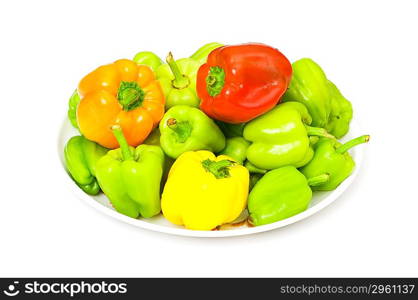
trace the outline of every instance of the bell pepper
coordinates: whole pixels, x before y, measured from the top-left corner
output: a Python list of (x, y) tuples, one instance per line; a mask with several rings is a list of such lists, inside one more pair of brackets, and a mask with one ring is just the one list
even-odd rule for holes
[(74, 127), (78, 129), (77, 118), (76, 114), (78, 103), (80, 102), (80, 98), (77, 92), (77, 90), (75, 90), (69, 100), (68, 105), (68, 117), (70, 121), (73, 126)]
[(215, 121), (215, 122), (227, 138), (236, 137), (242, 137), (243, 135), (243, 131), (246, 123), (242, 123), (234, 124), (227, 123), (220, 121)]
[(276, 49), (266, 45), (253, 43), (231, 46), (223, 46), (212, 51), (209, 55), (206, 63), (200, 67), (197, 77), (197, 92), (201, 102), (200, 108), (212, 118), (229, 123), (244, 123), (270, 110), (277, 104), (287, 88), (291, 78), (292, 72), (291, 64), (285, 56)]
[(200, 110), (193, 107), (183, 105), (179, 105), (171, 108), (167, 111), (160, 123), (160, 129), (161, 135), (160, 140), (161, 146), (166, 154), (173, 158), (178, 158), (183, 152), (198, 150), (208, 150), (214, 152), (218, 152), (224, 149), (225, 145), (225, 138), (223, 134), (216, 124)]
[(99, 159), (106, 154), (108, 150), (93, 142), (86, 139), (82, 136), (73, 136), (66, 144), (64, 150), (64, 156), (66, 167), (72, 178), (81, 189), (88, 194), (95, 195), (101, 191), (96, 179), (96, 164)]
[(112, 125), (119, 124), (123, 130), (129, 145), (136, 146), (142, 143), (153, 129), (157, 126), (164, 113), (164, 96), (162, 90), (151, 69), (144, 65), (138, 65), (132, 60), (122, 59), (110, 64), (101, 66), (84, 77), (79, 83), (78, 90), (81, 99), (77, 109), (77, 120), (81, 133), (88, 139), (94, 141), (107, 148), (118, 148), (118, 143), (111, 129)]
[(323, 127), (327, 125), (331, 109), (331, 94), (328, 83), (328, 80), (322, 68), (312, 60), (308, 58), (304, 58), (297, 61), (292, 64), (293, 74), (288, 90), (283, 97), (283, 101), (296, 101), (300, 102), (306, 106), (312, 118), (312, 126)]
[(329, 174), (324, 174), (308, 179), (293, 166), (285, 166), (268, 172), (258, 181), (250, 192), (248, 200), (249, 220), (250, 224), (257, 226), (271, 223), (288, 218), (301, 212), (307, 209), (312, 197), (312, 191), (310, 187), (327, 181), (329, 178)]
[(160, 188), (164, 162), (164, 154), (162, 150), (159, 146), (149, 145), (141, 145), (136, 148), (130, 147), (127, 142), (119, 125), (113, 125), (112, 129), (121, 148), (110, 151), (97, 162), (96, 169), (96, 175), (100, 186), (105, 194), (109, 199), (116, 211), (133, 218), (140, 216), (147, 218), (157, 215), (161, 211), (160, 202)]
[(210, 230), (220, 225), (234, 221), (246, 207), (249, 183), (249, 174), (246, 168), (234, 162), (232, 158), (222, 155), (217, 157), (212, 153), (208, 151), (190, 151), (182, 154), (175, 162), (170, 171), (169, 176), (163, 191), (161, 201), (162, 211), (165, 218), (174, 224), (179, 225), (184, 225), (186, 228), (194, 230)]
[(312, 120), (306, 108), (303, 104), (296, 102), (287, 102), (278, 105), (272, 110), (250, 122), (244, 127), (244, 138), (252, 143), (247, 150), (247, 160), (258, 168), (270, 170), (274, 169), (287, 165), (291, 165), (296, 167), (300, 167), (308, 163), (313, 156), (313, 149), (311, 148), (309, 135), (332, 137), (325, 129), (309, 126)]
[(306, 177), (314, 177), (327, 172), (330, 176), (328, 181), (313, 187), (313, 190), (328, 191), (333, 190), (351, 174), (355, 166), (355, 162), (347, 151), (357, 145), (368, 142), (370, 137), (368, 135), (364, 135), (351, 140), (343, 144), (334, 139), (321, 138), (314, 146), (315, 154), (311, 161), (300, 170)]
[(351, 103), (344, 97), (336, 86), (330, 81), (328, 81), (330, 91), (331, 95), (331, 110), (327, 125), (326, 126), (327, 131), (334, 135), (336, 138), (340, 138), (344, 136), (349, 130), (350, 123), (353, 115), (353, 111)]
[(197, 61), (191, 58), (185, 58), (177, 60), (174, 60), (172, 53), (170, 52), (166, 59), (167, 63), (159, 66), (156, 72), (157, 78), (160, 82), (166, 98), (166, 110), (176, 105), (187, 105), (195, 107), (199, 106), (200, 101), (196, 93), (196, 78), (198, 69), (200, 65)]
[(259, 168), (257, 167), (247, 160), (244, 165), (249, 171), (252, 174), (259, 174), (261, 175), (267, 173), (268, 170)]
[(155, 72), (160, 65), (164, 63), (163, 62), (157, 55), (152, 52), (146, 51), (141, 51), (143, 52), (139, 52), (134, 56), (133, 61), (134, 61), (139, 65), (145, 65), (149, 67)]
[(224, 45), (221, 44), (216, 42), (211, 42), (213, 43), (208, 43), (199, 48), (194, 54), (189, 57), (195, 60), (201, 65), (205, 63), (206, 63), (208, 55), (215, 49), (220, 47)]
[(235, 160), (240, 164), (242, 165), (246, 159), (246, 153), (250, 143), (243, 138), (241, 137), (232, 137), (234, 138), (230, 138), (226, 139), (226, 144), (225, 148), (218, 154), (225, 155), (231, 157)]

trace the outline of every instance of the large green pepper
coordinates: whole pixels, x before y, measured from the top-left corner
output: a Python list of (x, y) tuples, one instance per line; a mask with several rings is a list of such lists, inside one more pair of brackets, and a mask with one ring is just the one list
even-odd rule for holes
[(369, 135), (365, 135), (351, 140), (344, 144), (339, 143), (337, 140), (333, 139), (321, 138), (314, 146), (315, 153), (313, 159), (305, 166), (300, 171), (307, 177), (313, 177), (325, 173), (330, 175), (329, 181), (323, 183), (319, 185), (314, 186), (312, 190), (317, 190), (326, 191), (333, 190), (351, 174), (355, 166), (355, 162), (347, 151), (351, 148), (355, 146), (369, 141)]
[(194, 54), (189, 57), (193, 59), (194, 59), (201, 65), (205, 63), (206, 63), (208, 55), (215, 49), (220, 47), (224, 45), (221, 44), (216, 42), (210, 42), (212, 43), (208, 43), (199, 48)]
[(306, 108), (303, 104), (296, 102), (287, 102), (278, 105), (267, 113), (258, 117), (247, 124), (244, 129), (244, 138), (249, 141), (253, 142), (247, 150), (247, 159), (258, 168), (270, 170), (287, 165), (292, 165), (296, 167), (300, 167), (308, 163), (313, 156), (313, 149), (311, 148), (309, 136), (326, 136), (331, 137), (324, 128), (311, 127), (311, 118)]
[(250, 143), (243, 138), (241, 137), (232, 137), (234, 138), (230, 138), (226, 139), (226, 145), (224, 149), (218, 154), (221, 155), (226, 155), (236, 160), (239, 164), (243, 164), (246, 159), (246, 153)]
[(256, 226), (267, 224), (288, 218), (301, 212), (307, 209), (312, 197), (312, 191), (310, 187), (326, 182), (329, 178), (329, 174), (324, 174), (308, 179), (293, 166), (286, 166), (268, 172), (260, 179), (256, 183), (249, 195), (248, 201), (249, 219), (250, 223)]
[(147, 218), (157, 215), (161, 211), (160, 202), (160, 188), (164, 162), (164, 154), (162, 150), (159, 146), (149, 145), (140, 145), (136, 149), (128, 145), (124, 137), (120, 126), (115, 125), (112, 129), (121, 148), (110, 151), (97, 162), (96, 169), (96, 175), (101, 188), (112, 204), (116, 211), (133, 218), (140, 216)]
[(74, 127), (78, 129), (77, 118), (76, 114), (77, 110), (78, 103), (80, 102), (80, 98), (78, 94), (77, 90), (75, 90), (69, 100), (68, 105), (68, 117), (71, 123)]
[(176, 158), (186, 151), (207, 150), (214, 152), (218, 152), (224, 149), (225, 145), (225, 138), (222, 132), (213, 121), (200, 110), (193, 107), (183, 105), (179, 105), (171, 108), (166, 112), (159, 126), (161, 134), (160, 143), (165, 153), (172, 158)]
[(332, 134), (336, 137), (339, 138), (343, 137), (349, 130), (349, 126), (353, 115), (353, 111), (351, 103), (344, 97), (336, 86), (330, 81), (328, 81), (329, 88), (331, 93), (331, 110), (328, 122), (325, 128)]
[(196, 92), (196, 82), (197, 72), (200, 66), (198, 62), (191, 58), (185, 58), (175, 61), (171, 53), (171, 51), (167, 57), (167, 64), (160, 65), (156, 72), (157, 78), (160, 82), (166, 99), (166, 110), (176, 105), (187, 105), (195, 107), (199, 107), (200, 101)]
[(99, 193), (100, 189), (96, 179), (96, 164), (99, 159), (109, 150), (93, 142), (88, 140), (82, 136), (73, 136), (66, 144), (64, 150), (64, 156), (67, 169), (73, 179), (82, 190), (91, 195), (95, 195)]
[(136, 63), (141, 65), (145, 65), (149, 67), (155, 72), (160, 65), (164, 63), (163, 62), (157, 55), (152, 52), (146, 51), (141, 51), (143, 52), (138, 52), (134, 57), (133, 59)]
[(293, 73), (290, 85), (287, 91), (283, 96), (282, 101), (297, 101), (303, 103), (307, 108), (312, 118), (312, 126), (323, 127), (327, 125), (331, 109), (331, 95), (327, 78), (321, 67), (312, 60), (308, 58), (304, 58), (297, 61), (292, 64)]

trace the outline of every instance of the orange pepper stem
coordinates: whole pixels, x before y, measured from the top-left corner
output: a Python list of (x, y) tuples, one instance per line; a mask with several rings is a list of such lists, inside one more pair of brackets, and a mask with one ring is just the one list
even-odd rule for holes
[(142, 89), (138, 84), (139, 83), (133, 82), (121, 81), (118, 91), (117, 96), (117, 98), (119, 102), (122, 106), (125, 111), (129, 111), (139, 107), (142, 103), (144, 99), (145, 95), (145, 93)]
[(204, 169), (208, 172), (212, 173), (217, 179), (221, 179), (225, 178), (230, 177), (229, 168), (236, 162), (234, 162), (230, 160), (225, 160), (215, 161), (208, 159), (205, 160), (201, 162)]
[(133, 160), (133, 156), (131, 152), (130, 146), (129, 146), (123, 133), (122, 129), (120, 125), (113, 125), (111, 129), (112, 129), (114, 135), (120, 146), (121, 151), (122, 155), (124, 161), (129, 160)]
[(166, 59), (167, 63), (169, 66), (174, 76), (174, 81), (173, 79), (172, 84), (175, 88), (180, 89), (186, 88), (190, 83), (190, 81), (187, 76), (183, 75), (180, 70), (176, 62), (173, 57), (172, 53), (170, 51)]
[(338, 147), (336, 150), (336, 152), (342, 154), (346, 152), (353, 147), (360, 144), (366, 143), (370, 140), (370, 136), (368, 135), (365, 135), (358, 137), (351, 140)]

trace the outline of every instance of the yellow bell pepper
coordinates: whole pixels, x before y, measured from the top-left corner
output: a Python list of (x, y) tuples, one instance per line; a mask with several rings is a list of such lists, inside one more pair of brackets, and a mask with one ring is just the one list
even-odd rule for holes
[(211, 230), (222, 224), (233, 222), (239, 216), (246, 206), (249, 186), (249, 173), (247, 169), (229, 157), (224, 155), (216, 157), (211, 151), (190, 151), (182, 154), (174, 163), (169, 173), (168, 178), (163, 191), (161, 202), (163, 215), (171, 222), (177, 225), (184, 225), (186, 228), (194, 230)]

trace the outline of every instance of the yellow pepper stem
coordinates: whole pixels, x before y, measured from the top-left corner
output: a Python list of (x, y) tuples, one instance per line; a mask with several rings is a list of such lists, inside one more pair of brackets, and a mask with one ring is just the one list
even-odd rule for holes
[(236, 162), (229, 160), (225, 160), (215, 161), (208, 159), (205, 160), (201, 162), (204, 169), (208, 172), (211, 172), (217, 179), (221, 179), (230, 177), (229, 168)]

